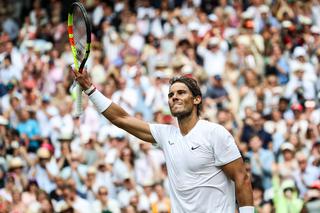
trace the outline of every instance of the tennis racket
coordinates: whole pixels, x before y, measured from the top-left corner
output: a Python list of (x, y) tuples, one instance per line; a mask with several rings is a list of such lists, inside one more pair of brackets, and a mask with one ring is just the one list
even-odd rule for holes
[[(83, 5), (79, 2), (73, 2), (68, 12), (68, 36), (70, 45), (74, 60), (74, 68), (76, 72), (82, 71), (88, 58), (90, 53), (91, 35), (91, 28), (88, 17), (87, 13)], [(77, 82), (74, 89), (75, 91), (75, 116), (80, 116), (82, 112), (82, 89)]]

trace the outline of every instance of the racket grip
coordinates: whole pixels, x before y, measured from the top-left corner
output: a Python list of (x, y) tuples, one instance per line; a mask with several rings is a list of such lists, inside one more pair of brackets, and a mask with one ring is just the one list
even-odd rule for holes
[(77, 82), (75, 88), (76, 96), (75, 111), (75, 116), (78, 117), (82, 114), (82, 89), (81, 87)]

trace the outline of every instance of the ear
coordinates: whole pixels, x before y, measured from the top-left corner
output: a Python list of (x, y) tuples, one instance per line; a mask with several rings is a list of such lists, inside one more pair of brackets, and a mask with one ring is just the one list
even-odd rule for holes
[(196, 96), (193, 101), (195, 105), (197, 105), (201, 103), (202, 98), (200, 96)]

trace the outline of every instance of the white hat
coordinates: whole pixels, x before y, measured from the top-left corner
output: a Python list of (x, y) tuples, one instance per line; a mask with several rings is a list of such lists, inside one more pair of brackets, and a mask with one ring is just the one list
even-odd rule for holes
[(154, 181), (150, 178), (147, 179), (142, 182), (142, 186), (146, 187), (154, 185)]
[(298, 18), (301, 23), (305, 25), (311, 25), (312, 23), (312, 19), (306, 16), (299, 16)]
[(136, 28), (136, 26), (135, 25), (130, 23), (131, 24), (127, 24), (125, 27), (125, 30), (128, 32), (134, 32)]
[(269, 13), (270, 10), (268, 6), (266, 5), (261, 5), (259, 8), (260, 13)]
[(73, 133), (69, 131), (64, 130), (63, 129), (59, 135), (58, 140), (63, 141), (69, 141), (73, 139)]
[(252, 11), (251, 10), (247, 10), (245, 11), (241, 14), (241, 17), (244, 19), (253, 19), (254, 15)]
[(113, 126), (112, 131), (109, 132), (109, 136), (112, 138), (124, 138), (126, 134), (124, 133), (127, 133), (123, 130), (117, 127)]
[(185, 74), (191, 74), (193, 71), (193, 69), (191, 65), (184, 65), (182, 69), (181, 70), (182, 73)]
[(134, 78), (137, 74), (138, 73), (138, 69), (137, 66), (133, 66), (129, 68), (128, 73), (130, 78)]
[(291, 70), (293, 73), (299, 71), (304, 71), (304, 67), (302, 63), (298, 62), (294, 63), (292, 63), (291, 66)]
[(288, 142), (285, 143), (284, 142), (281, 146), (281, 151), (289, 150), (290, 151), (294, 152), (295, 150), (294, 146), (292, 146), (294, 145)]
[(50, 158), (50, 153), (48, 149), (43, 147), (40, 147), (37, 152), (37, 156), (40, 158)]
[(210, 21), (214, 21), (214, 22), (218, 20), (218, 17), (214, 14), (213, 13), (209, 15), (208, 18)]
[(87, 174), (96, 174), (97, 172), (97, 171), (96, 167), (92, 166), (90, 166), (87, 170)]
[(13, 157), (9, 162), (9, 169), (11, 169), (18, 168), (23, 166), (23, 162), (21, 158), (19, 157)]
[(210, 45), (218, 45), (220, 41), (221, 40), (217, 37), (214, 37), (210, 38), (210, 39), (208, 43)]
[(294, 58), (296, 58), (302, 56), (306, 56), (307, 54), (306, 50), (304, 50), (306, 49), (300, 46), (297, 46), (294, 50), (293, 54)]
[(288, 28), (292, 26), (293, 24), (291, 21), (287, 20), (286, 20), (282, 22), (282, 27), (284, 28)]
[(0, 115), (0, 125), (4, 125), (5, 126), (9, 124), (8, 118), (7, 120), (4, 116)]
[(166, 76), (164, 72), (160, 71), (156, 71), (155, 73), (154, 71), (154, 77), (157, 78), (164, 78)]
[(314, 34), (316, 34), (320, 35), (320, 28), (318, 26), (314, 25), (313, 25), (310, 30), (312, 30), (310, 31)]
[(195, 21), (191, 22), (188, 24), (188, 29), (191, 31), (198, 31), (200, 27), (199, 23), (197, 22), (193, 22)]
[(80, 133), (80, 140), (81, 144), (87, 144), (90, 140), (92, 136), (92, 134), (90, 128), (90, 127), (84, 125), (80, 127), (81, 132)]

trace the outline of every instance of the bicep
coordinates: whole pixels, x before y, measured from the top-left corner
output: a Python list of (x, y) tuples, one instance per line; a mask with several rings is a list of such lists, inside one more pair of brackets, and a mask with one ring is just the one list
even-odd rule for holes
[(111, 123), (124, 130), (140, 139), (144, 141), (153, 143), (155, 141), (151, 133), (150, 128), (148, 123), (144, 121), (131, 116), (120, 107), (116, 104), (112, 103), (110, 107), (102, 113)]
[(245, 166), (242, 158), (241, 157), (229, 163), (222, 166), (222, 169), (223, 171), (231, 180), (236, 181), (237, 178), (241, 175), (241, 176), (245, 174), (246, 174)]
[(129, 133), (146, 142), (149, 142), (154, 143), (155, 141), (151, 133), (150, 128), (148, 123), (142, 120), (132, 117), (128, 116), (130, 117), (124, 118), (122, 118), (124, 119), (120, 122), (124, 124), (122, 128)]

